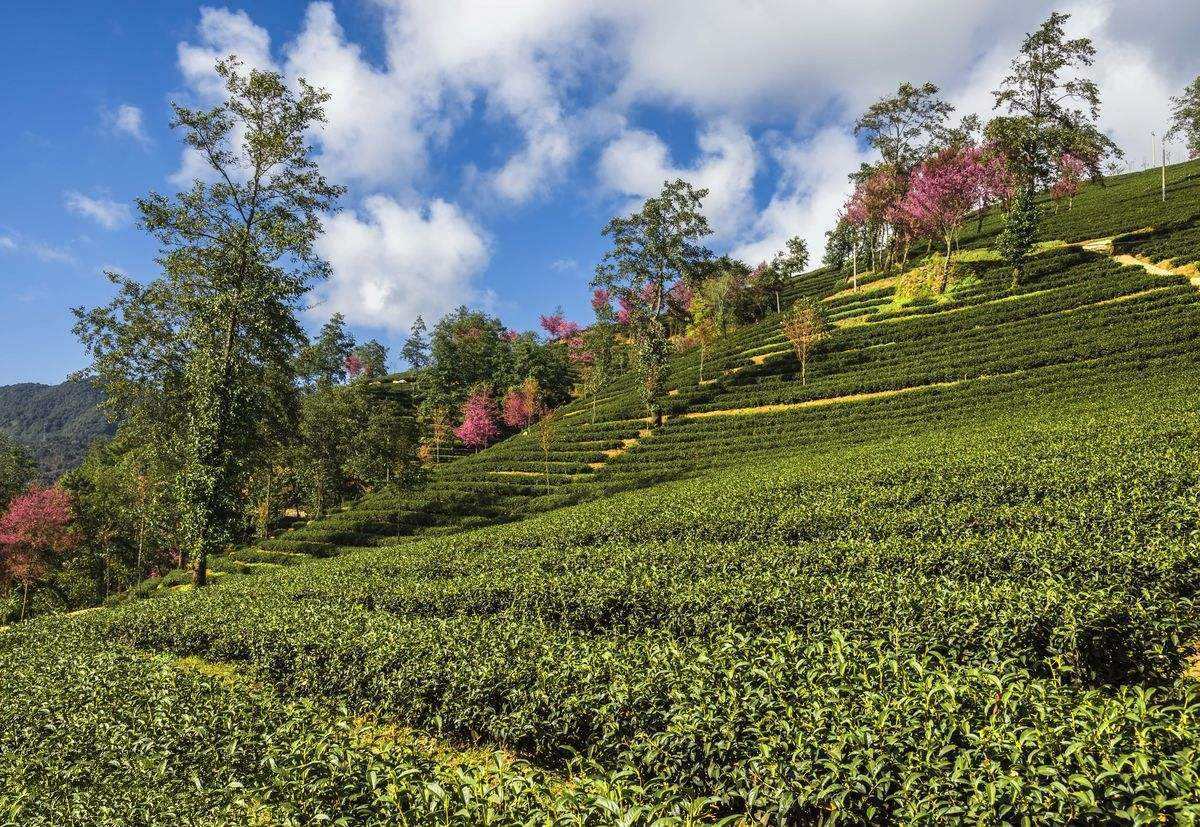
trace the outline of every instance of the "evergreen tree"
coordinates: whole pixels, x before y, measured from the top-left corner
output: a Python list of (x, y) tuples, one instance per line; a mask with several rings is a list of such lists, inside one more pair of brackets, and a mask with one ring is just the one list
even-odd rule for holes
[(409, 335), (401, 350), (401, 356), (411, 367), (419, 369), (428, 365), (430, 360), (430, 346), (426, 324), (421, 315), (418, 315), (412, 323)]
[(347, 377), (346, 360), (354, 352), (355, 344), (353, 337), (346, 329), (344, 316), (340, 313), (335, 313), (321, 329), (316, 339), (302, 350), (298, 361), (297, 372), (311, 385), (321, 388), (326, 388), (344, 382)]
[(1015, 289), (1023, 275), (1026, 258), (1035, 243), (1039, 214), (1033, 195), (1026, 188), (1020, 188), (1014, 197), (1010, 209), (1005, 218), (1005, 226), (997, 241), (997, 247), (1003, 258), (1013, 267), (1012, 285)]
[(0, 432), (0, 510), (6, 507), (10, 501), (23, 491), (33, 478), (36, 470), (35, 464), (26, 450), (4, 434)]
[(195, 584), (206, 585), (208, 556), (232, 544), (241, 526), (244, 493), (254, 465), (272, 443), (286, 439), (294, 424), (296, 356), (305, 339), (296, 316), (313, 281), (327, 277), (330, 266), (315, 252), (323, 214), (333, 209), (343, 189), (327, 183), (312, 158), (305, 136), (323, 121), (328, 94), (300, 80), (294, 93), (279, 74), (251, 69), (246, 75), (235, 57), (218, 62), (216, 71), (225, 84), (226, 101), (208, 110), (174, 106), (174, 127), (183, 129), (185, 144), (207, 163), (210, 175), (173, 197), (153, 192), (137, 202), (143, 227), (158, 241), (162, 276), (145, 285), (118, 274), (109, 274), (121, 289), (113, 303), (93, 310), (76, 309), (76, 331), (88, 350), (110, 406), (123, 418), (135, 418), (157, 426), (156, 436), (178, 440), (181, 460), (177, 490), (184, 550), (195, 564)]

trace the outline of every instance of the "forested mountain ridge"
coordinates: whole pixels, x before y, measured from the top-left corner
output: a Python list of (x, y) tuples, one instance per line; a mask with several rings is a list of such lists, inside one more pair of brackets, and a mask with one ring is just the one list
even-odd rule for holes
[(81, 462), (89, 445), (96, 437), (111, 435), (114, 429), (99, 408), (102, 398), (101, 392), (88, 380), (74, 379), (55, 385), (24, 383), (0, 386), (0, 430), (27, 448), (37, 463), (39, 478), (50, 483)]

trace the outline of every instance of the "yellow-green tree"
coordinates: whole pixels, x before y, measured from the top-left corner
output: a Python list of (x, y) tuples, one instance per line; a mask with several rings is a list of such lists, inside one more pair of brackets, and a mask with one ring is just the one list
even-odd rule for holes
[(818, 301), (808, 297), (802, 297), (795, 302), (781, 323), (782, 330), (792, 346), (801, 365), (801, 373), (802, 385), (806, 385), (807, 363), (813, 347), (828, 335), (828, 324), (822, 307)]

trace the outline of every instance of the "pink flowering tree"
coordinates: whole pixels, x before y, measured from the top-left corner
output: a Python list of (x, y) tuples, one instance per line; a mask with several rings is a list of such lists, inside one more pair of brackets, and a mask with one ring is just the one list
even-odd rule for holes
[(453, 431), (456, 437), (471, 448), (480, 449), (494, 441), (500, 432), (497, 422), (497, 414), (496, 405), (489, 392), (483, 389), (474, 391), (462, 406), (462, 423)]
[(348, 376), (352, 379), (356, 379), (363, 374), (365, 367), (363, 362), (356, 354), (351, 354), (345, 358), (345, 369)]
[(1063, 153), (1056, 162), (1056, 179), (1050, 190), (1051, 195), (1055, 203), (1056, 209), (1063, 198), (1068, 199), (1068, 210), (1073, 209), (1073, 199), (1079, 192), (1082, 186), (1083, 180), (1088, 168), (1084, 161), (1071, 153)]
[(612, 294), (608, 289), (602, 288), (596, 288), (593, 293), (591, 301), (591, 306), (599, 321), (607, 321), (612, 312), (611, 302), (612, 298)]
[(977, 179), (977, 229), (981, 232), (985, 211), (993, 204), (1007, 204), (1015, 195), (1015, 183), (1008, 159), (998, 147), (991, 143), (986, 143), (979, 148), (971, 147), (966, 151), (974, 152), (982, 170)]
[(522, 429), (526, 428), (535, 420), (538, 409), (539, 395), (539, 390), (537, 381), (531, 377), (525, 380), (520, 386), (510, 389), (504, 399), (502, 416), (505, 424), (511, 428)]
[(977, 147), (946, 150), (923, 164), (914, 172), (909, 190), (900, 207), (919, 233), (939, 239), (945, 243), (946, 255), (939, 292), (946, 290), (952, 246), (964, 220), (979, 201), (981, 188), (989, 177), (988, 167)]
[(548, 316), (544, 315), (540, 316), (540, 324), (551, 342), (567, 340), (577, 335), (581, 329), (578, 323), (566, 319), (564, 314), (560, 309), (553, 314)]
[(901, 215), (897, 210), (909, 187), (909, 177), (888, 165), (881, 165), (865, 177), (858, 181), (854, 192), (843, 208), (847, 221), (866, 238), (870, 249), (873, 269), (881, 263), (876, 260), (879, 249), (890, 249), (889, 239), (904, 241), (903, 232), (904, 228), (895, 226)]
[(5, 577), (23, 587), (21, 619), (26, 615), (30, 587), (44, 579), (53, 561), (77, 545), (78, 535), (73, 526), (74, 517), (70, 493), (61, 489), (34, 488), (13, 500), (0, 520), (0, 559)]

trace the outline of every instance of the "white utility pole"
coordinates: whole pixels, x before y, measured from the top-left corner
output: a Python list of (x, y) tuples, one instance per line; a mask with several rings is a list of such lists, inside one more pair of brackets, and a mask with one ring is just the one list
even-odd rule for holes
[(1166, 175), (1165, 171), (1166, 163), (1165, 134), (1161, 143), (1161, 157), (1162, 161), (1161, 166), (1161, 186), (1162, 202), (1166, 203)]

